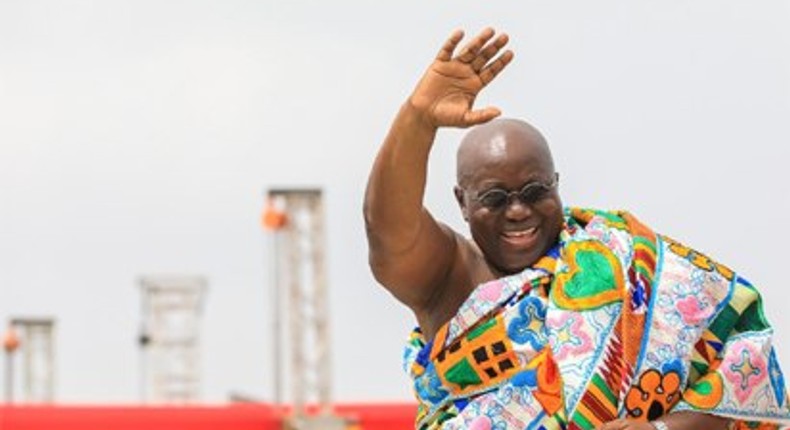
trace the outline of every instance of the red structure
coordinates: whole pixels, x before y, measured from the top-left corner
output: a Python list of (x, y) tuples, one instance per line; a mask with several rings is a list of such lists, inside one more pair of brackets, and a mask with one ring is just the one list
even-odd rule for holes
[[(0, 430), (162, 430), (280, 430), (282, 426), (282, 412), (275, 407), (263, 404), (233, 404), (225, 406), (191, 406), (169, 407), (125, 406), (59, 406), (0, 405)], [(357, 418), (360, 430), (404, 430), (414, 428), (415, 404), (344, 404), (334, 406), (338, 415)]]

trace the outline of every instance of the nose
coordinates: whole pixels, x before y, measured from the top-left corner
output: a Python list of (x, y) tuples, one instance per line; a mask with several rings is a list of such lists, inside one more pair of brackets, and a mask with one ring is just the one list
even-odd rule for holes
[(524, 202), (516, 195), (509, 195), (508, 198), (504, 213), (506, 218), (511, 221), (519, 221), (524, 219), (531, 215), (533, 209), (530, 204)]

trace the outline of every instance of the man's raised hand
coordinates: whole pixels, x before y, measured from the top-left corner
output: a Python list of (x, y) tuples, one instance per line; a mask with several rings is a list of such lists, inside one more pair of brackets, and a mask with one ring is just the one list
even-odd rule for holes
[(513, 57), (512, 51), (508, 50), (500, 54), (500, 50), (508, 43), (508, 36), (502, 33), (495, 37), (495, 31), (487, 27), (462, 48), (458, 54), (454, 55), (456, 49), (465, 34), (459, 30), (455, 31), (445, 43), (411, 95), (410, 102), (430, 125), (437, 128), (444, 126), (467, 127), (487, 122), (501, 114), (498, 108), (492, 107), (473, 109), (475, 99), (479, 92), (486, 86), (506, 67)]

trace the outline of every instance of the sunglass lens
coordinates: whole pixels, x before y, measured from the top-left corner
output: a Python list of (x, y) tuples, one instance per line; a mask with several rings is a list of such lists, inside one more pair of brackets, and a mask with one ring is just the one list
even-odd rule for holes
[(544, 185), (540, 184), (532, 184), (522, 189), (518, 196), (522, 202), (529, 204), (535, 203), (541, 200), (545, 195), (547, 189)]
[(480, 203), (484, 206), (490, 209), (496, 209), (500, 208), (505, 205), (508, 199), (508, 194), (501, 190), (492, 190), (483, 195), (480, 199)]

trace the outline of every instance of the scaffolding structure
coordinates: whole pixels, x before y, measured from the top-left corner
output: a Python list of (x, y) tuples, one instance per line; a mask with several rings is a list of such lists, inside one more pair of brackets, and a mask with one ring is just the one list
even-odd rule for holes
[(13, 390), (17, 373), (22, 375), (22, 401), (28, 403), (50, 403), (54, 401), (55, 376), (54, 319), (50, 318), (11, 318), (9, 326), (12, 334), (19, 339), (16, 342), (22, 354), (22, 361), (21, 366), (16, 373), (13, 369), (14, 358), (13, 351), (9, 349), (7, 359), (7, 376), (10, 380), (6, 381), (6, 397), (8, 402), (13, 401)]
[(207, 283), (203, 277), (195, 276), (143, 276), (139, 280), (142, 296), (142, 322), (139, 342), (141, 350), (140, 363), (140, 394), (142, 403), (186, 404), (199, 400), (201, 384), (200, 359), (200, 323)]
[[(274, 270), (273, 307), (273, 350), (275, 403), (282, 404), (284, 399), (282, 376), (288, 375), (294, 413), (285, 423), (285, 427), (291, 429), (347, 429), (348, 422), (333, 415), (331, 409), (331, 368), (329, 317), (326, 259), (324, 211), (321, 189), (273, 189), (268, 192), (267, 210), (264, 215), (264, 225), (272, 232), (272, 253)], [(308, 414), (306, 404), (318, 405), (319, 414)], [(281, 314), (281, 306), (288, 310), (285, 319)], [(280, 321), (286, 321), (286, 327), (281, 326)], [(284, 337), (290, 341), (285, 346)]]

